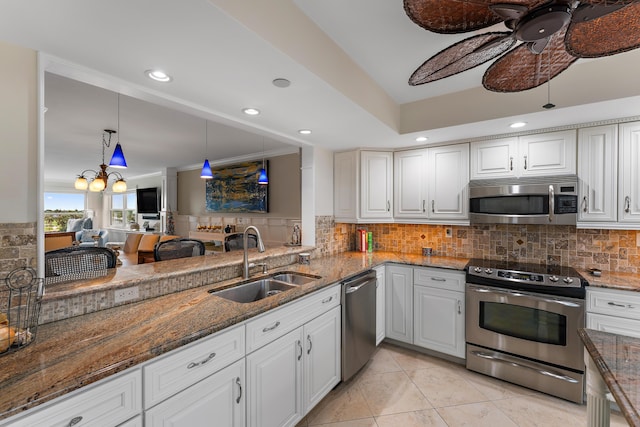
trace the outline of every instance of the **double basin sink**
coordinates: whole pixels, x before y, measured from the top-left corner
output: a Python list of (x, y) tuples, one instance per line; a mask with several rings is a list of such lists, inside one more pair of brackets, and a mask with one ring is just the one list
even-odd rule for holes
[(214, 290), (208, 291), (213, 295), (229, 300), (240, 303), (248, 303), (257, 301), (280, 293), (319, 279), (322, 277), (294, 272), (281, 272), (263, 278), (242, 282), (232, 287), (217, 291)]

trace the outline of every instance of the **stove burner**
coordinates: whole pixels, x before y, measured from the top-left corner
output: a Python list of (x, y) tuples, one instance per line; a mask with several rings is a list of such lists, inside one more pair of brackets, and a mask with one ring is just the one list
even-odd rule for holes
[(467, 275), (467, 282), (471, 283), (546, 294), (579, 298), (585, 299), (585, 286), (589, 284), (572, 267), (558, 266), (552, 266), (518, 263), (490, 260), (473, 259), (468, 262)]

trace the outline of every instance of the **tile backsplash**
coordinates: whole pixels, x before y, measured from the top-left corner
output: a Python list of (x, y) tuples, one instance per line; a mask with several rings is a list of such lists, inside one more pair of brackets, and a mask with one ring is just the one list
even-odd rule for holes
[(598, 268), (604, 270), (636, 273), (640, 272), (640, 249), (636, 245), (636, 230), (616, 230), (578, 229), (574, 226), (510, 225), (449, 226), (439, 225), (393, 224), (346, 224), (336, 223), (332, 229), (331, 238), (328, 252), (332, 254), (339, 253), (345, 246), (350, 250), (355, 250), (355, 239), (356, 229), (363, 228), (373, 232), (374, 250), (418, 254), (422, 254), (422, 247), (431, 247), (434, 254), (454, 257), (495, 259), (540, 264), (567, 265), (578, 268)]

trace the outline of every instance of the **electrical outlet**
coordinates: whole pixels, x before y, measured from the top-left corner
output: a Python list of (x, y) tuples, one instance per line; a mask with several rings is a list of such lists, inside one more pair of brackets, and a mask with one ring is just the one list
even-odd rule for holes
[(129, 288), (117, 289), (115, 290), (114, 301), (116, 303), (120, 303), (140, 298), (139, 297), (139, 290), (138, 286), (128, 287)]
[(449, 238), (453, 237), (452, 236), (452, 229), (450, 228), (445, 228), (445, 236)]

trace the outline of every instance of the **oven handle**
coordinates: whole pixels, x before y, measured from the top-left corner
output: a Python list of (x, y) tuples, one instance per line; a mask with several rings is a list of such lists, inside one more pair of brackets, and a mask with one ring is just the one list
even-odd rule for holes
[(535, 300), (549, 303), (562, 305), (568, 307), (581, 307), (581, 305), (570, 301), (566, 301), (555, 299), (547, 298), (517, 291), (506, 290), (500, 289), (492, 289), (478, 286), (474, 285), (473, 287), (468, 287), (469, 291), (486, 294), (489, 293), (499, 294), (503, 294), (515, 297), (527, 297)]
[(499, 356), (480, 351), (471, 351), (471, 354), (478, 357), (510, 365), (514, 367), (527, 369), (532, 370), (541, 375), (548, 376), (553, 378), (571, 383), (577, 383), (580, 382), (576, 379), (551, 370), (545, 369), (541, 369), (537, 368), (524, 364), (518, 362), (517, 359), (511, 358), (507, 356)]

